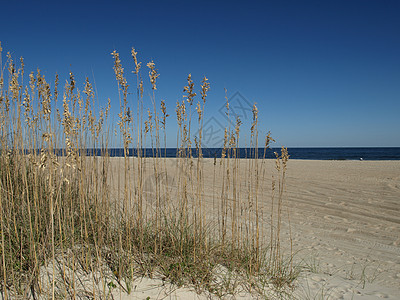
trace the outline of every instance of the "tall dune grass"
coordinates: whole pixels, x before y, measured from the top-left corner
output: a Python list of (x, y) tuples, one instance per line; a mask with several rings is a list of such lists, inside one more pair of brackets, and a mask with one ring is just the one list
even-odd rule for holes
[[(260, 186), (266, 166), (264, 158), (258, 159), (258, 110), (254, 104), (250, 143), (252, 148), (248, 161), (243, 165), (238, 157), (241, 119), (235, 118), (235, 128), (226, 127), (222, 157), (208, 160), (202, 156), (203, 120), (210, 84), (205, 76), (200, 84), (200, 100), (190, 73), (184, 91), (184, 99), (176, 103), (175, 110), (178, 128), (178, 150), (176, 159), (166, 159), (166, 127), (171, 118), (164, 100), (157, 95), (158, 72), (153, 61), (147, 64), (147, 71), (142, 71), (135, 49), (131, 50), (136, 78), (136, 100), (130, 99), (128, 82), (118, 53), (113, 51), (114, 67), (119, 93), (120, 112), (117, 128), (109, 123), (110, 99), (106, 107), (96, 111), (97, 104), (92, 84), (86, 79), (80, 92), (72, 72), (62, 89), (57, 74), (52, 87), (38, 69), (26, 76), (22, 57), (18, 69), (9, 53), (3, 67), (1, 60), (0, 103), (0, 181), (1, 247), (0, 282), (3, 299), (48, 298), (54, 299), (79, 298), (104, 299), (116, 288), (131, 294), (134, 279), (141, 276), (157, 277), (175, 284), (192, 286), (199, 292), (208, 292), (221, 297), (243, 290), (260, 295), (265, 294), (265, 286), (272, 283), (278, 291), (283, 291), (297, 277), (290, 260), (285, 263), (281, 248), (281, 226), (286, 167), (289, 156), (285, 148), (276, 157), (276, 167), (270, 188)], [(113, 130), (118, 130), (124, 152), (124, 158), (109, 158), (108, 149)], [(148, 72), (152, 92), (150, 99), (144, 99), (142, 73)], [(213, 186), (211, 195), (206, 193), (206, 179), (217, 176), (222, 179), (222, 187)], [(153, 156), (148, 158), (143, 149), (147, 143), (151, 145)], [(271, 203), (268, 216), (259, 208), (266, 203)], [(130, 101), (137, 101), (137, 112), (130, 111)], [(265, 150), (273, 140), (268, 132), (265, 139)], [(99, 157), (90, 149), (99, 149), (103, 152)], [(232, 118), (227, 100), (226, 111), (228, 118)], [(128, 155), (131, 148), (135, 149), (136, 157)], [(244, 180), (246, 193), (239, 189)], [(269, 188), (271, 195), (259, 194)], [(206, 169), (208, 161), (214, 166)], [(195, 130), (199, 134), (193, 139)], [(247, 174), (245, 180), (240, 176)]]

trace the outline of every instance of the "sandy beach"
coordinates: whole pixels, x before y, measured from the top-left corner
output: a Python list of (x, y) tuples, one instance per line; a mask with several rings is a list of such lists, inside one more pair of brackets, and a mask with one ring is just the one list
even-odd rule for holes
[[(282, 244), (286, 254), (290, 252), (290, 227), (292, 239), (295, 264), (302, 270), (296, 282), (292, 297), (299, 299), (400, 299), (400, 161), (323, 161), (289, 160), (286, 178), (286, 191), (284, 195), (284, 215), (282, 228)], [(209, 210), (208, 216), (210, 221), (216, 218), (215, 214), (222, 175), (218, 165), (214, 168), (213, 159), (204, 159), (203, 165), (204, 177), (204, 207)], [(263, 173), (260, 177), (260, 208), (267, 228), (270, 205), (271, 179), (274, 173), (275, 160), (265, 160), (263, 168)], [(237, 187), (241, 198), (246, 196), (248, 172), (251, 167), (248, 160), (240, 160)], [(172, 195), (176, 184), (176, 159), (166, 159), (165, 169), (168, 174), (166, 181)], [(163, 295), (171, 298), (184, 299), (203, 298), (203, 296), (183, 289), (178, 289)], [(159, 297), (165, 289), (155, 283), (152, 289), (146, 288), (146, 295), (153, 290), (151, 299)], [(122, 167), (122, 159), (112, 158), (111, 164), (115, 171)], [(148, 282), (143, 285), (137, 284), (136, 294), (139, 299), (141, 286), (148, 287)], [(145, 187), (151, 196), (151, 174)], [(145, 164), (151, 168), (153, 163), (149, 159)], [(265, 236), (269, 229), (264, 227)], [(245, 293), (244, 299), (251, 296)], [(118, 180), (122, 187), (124, 181)], [(242, 210), (247, 209), (243, 203)]]
[[(331, 295), (331, 299), (350, 299), (368, 295), (371, 299), (386, 298), (400, 299), (400, 161), (303, 161), (291, 160), (288, 167), (287, 198), (291, 211), (291, 220), (294, 237), (294, 247), (299, 251), (298, 255), (308, 261), (314, 274), (310, 274), (308, 280), (328, 296)], [(307, 289), (307, 278), (300, 289)]]

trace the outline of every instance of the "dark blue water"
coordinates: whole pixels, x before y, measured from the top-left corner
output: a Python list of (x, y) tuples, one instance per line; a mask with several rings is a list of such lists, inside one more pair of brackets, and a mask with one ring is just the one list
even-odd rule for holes
[(357, 160), (361, 159), (366, 160), (400, 160), (400, 147), (370, 148), (360, 148), (341, 147), (337, 148), (287, 148), (291, 159), (300, 159), (323, 160)]
[[(371, 148), (353, 148), (339, 147), (337, 148), (287, 148), (291, 159), (324, 160), (360, 160), (361, 158), (364, 160), (400, 160), (400, 147)], [(202, 150), (205, 158), (221, 157), (222, 152), (222, 148), (206, 148)], [(243, 158), (255, 158), (254, 149), (240, 148), (238, 157)], [(167, 148), (165, 154), (165, 149), (161, 149), (161, 153), (156, 156), (169, 157), (177, 157), (177, 148)], [(113, 157), (123, 157), (123, 149), (108, 149), (109, 155)], [(265, 158), (275, 158), (274, 152), (280, 152), (280, 148), (273, 148), (267, 150), (265, 154)], [(147, 157), (155, 156), (152, 149), (143, 149)], [(261, 158), (264, 156), (264, 149), (260, 148), (258, 151), (258, 157)], [(128, 151), (130, 156), (137, 155), (136, 149)], [(196, 149), (192, 149), (192, 153), (193, 157), (197, 157)], [(100, 155), (101, 154), (99, 150), (95, 151), (96, 155)], [(88, 150), (90, 153), (92, 150)]]
[[(370, 147), (366, 148), (356, 147), (338, 147), (334, 148), (287, 148), (291, 159), (322, 160), (400, 160), (400, 147)], [(157, 150), (149, 148), (142, 150), (142, 156), (151, 157), (177, 157), (178, 153), (176, 148), (170, 148)], [(106, 150), (110, 157), (124, 157), (124, 150), (121, 148), (112, 148), (107, 150), (94, 149), (87, 149), (85, 154), (90, 156), (94, 155), (99, 156), (103, 155)], [(202, 148), (204, 158), (220, 158), (222, 154), (222, 148)], [(258, 157), (271, 159), (276, 157), (274, 152), (280, 153), (280, 148), (267, 149), (264, 153), (264, 148), (258, 148)], [(254, 158), (256, 155), (253, 149), (239, 147), (237, 157), (242, 158)], [(65, 155), (65, 149), (57, 149), (54, 154), (61, 156)], [(137, 156), (137, 149), (129, 149), (128, 156)], [(191, 153), (193, 157), (198, 157), (197, 149), (192, 149)], [(232, 150), (227, 156), (234, 157)], [(41, 150), (36, 150), (38, 155)], [(26, 149), (25, 153), (30, 153)]]

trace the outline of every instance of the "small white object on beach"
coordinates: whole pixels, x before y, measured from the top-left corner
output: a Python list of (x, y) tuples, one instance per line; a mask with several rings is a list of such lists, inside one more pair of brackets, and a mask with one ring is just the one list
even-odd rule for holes
[(363, 158), (360, 158), (360, 161), (363, 161)]

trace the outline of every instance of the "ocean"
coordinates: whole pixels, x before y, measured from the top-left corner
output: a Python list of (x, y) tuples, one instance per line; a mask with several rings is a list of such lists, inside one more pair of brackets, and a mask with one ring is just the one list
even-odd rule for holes
[[(342, 147), (324, 148), (287, 148), (291, 159), (320, 160), (400, 160), (400, 147)], [(221, 157), (222, 152), (222, 148), (203, 148), (203, 157), (208, 158)], [(254, 149), (250, 150), (249, 148), (239, 148), (239, 158), (246, 158), (255, 157), (254, 153)], [(167, 148), (165, 153), (165, 149), (161, 149), (161, 157), (176, 157), (177, 153), (177, 148)], [(111, 157), (123, 157), (123, 149), (120, 148), (108, 149), (108, 150)], [(274, 152), (280, 152), (280, 148), (274, 148), (266, 150), (266, 158), (275, 158)], [(153, 149), (144, 149), (147, 157), (153, 156)], [(264, 148), (259, 148), (258, 153), (259, 158), (264, 157)], [(129, 156), (136, 155), (136, 149), (131, 149), (129, 152)], [(196, 149), (192, 149), (192, 153), (195, 158), (197, 156)], [(100, 155), (100, 150), (95, 150), (96, 155)], [(88, 150), (90, 153), (92, 150)]]

